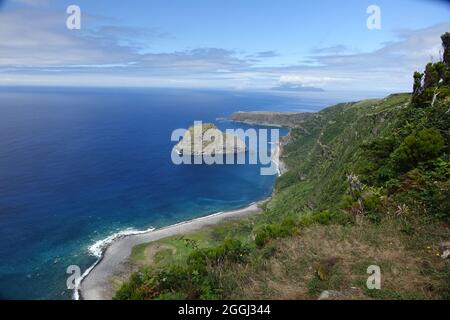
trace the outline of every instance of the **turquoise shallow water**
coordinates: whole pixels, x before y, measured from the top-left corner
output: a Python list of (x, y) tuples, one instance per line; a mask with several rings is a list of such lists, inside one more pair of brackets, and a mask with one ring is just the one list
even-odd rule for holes
[(95, 242), (121, 230), (129, 228), (141, 230), (151, 227), (159, 227), (220, 211), (241, 207), (270, 195), (276, 176), (261, 176), (258, 165), (178, 166), (171, 163), (170, 155), (174, 143), (170, 141), (171, 132), (178, 128), (187, 128), (196, 120), (215, 123), (221, 128), (248, 128), (248, 126), (215, 120), (240, 110), (317, 110), (339, 100), (320, 96), (304, 98), (255, 93), (181, 90), (31, 89), (0, 89), (0, 299), (70, 299), (73, 293), (65, 288), (67, 266), (76, 264), (84, 271), (97, 259), (87, 249)]

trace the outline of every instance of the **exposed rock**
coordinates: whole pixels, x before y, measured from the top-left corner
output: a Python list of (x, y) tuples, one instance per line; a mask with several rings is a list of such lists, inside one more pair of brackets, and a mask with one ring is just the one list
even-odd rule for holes
[(355, 287), (345, 290), (341, 291), (331, 290), (326, 290), (321, 293), (318, 299), (319, 300), (336, 300), (355, 299), (359, 299), (363, 297), (363, 295), (362, 290), (359, 289)]
[(245, 144), (238, 136), (225, 133), (216, 128), (214, 124), (208, 123), (198, 125), (194, 125), (187, 130), (183, 138), (175, 147), (175, 151), (180, 154), (184, 154), (197, 156), (202, 155), (212, 155), (238, 153), (245, 152), (246, 148)]
[(441, 251), (441, 258), (446, 259), (450, 258), (450, 242), (443, 242), (445, 243), (441, 243), (440, 247)]

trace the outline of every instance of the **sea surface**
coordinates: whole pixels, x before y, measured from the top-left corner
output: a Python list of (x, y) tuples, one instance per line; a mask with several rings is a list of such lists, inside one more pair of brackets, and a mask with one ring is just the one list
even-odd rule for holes
[(233, 128), (249, 129), (249, 126), (217, 119), (229, 117), (235, 111), (269, 110), (274, 111), (317, 111), (334, 103), (376, 96), (372, 94), (349, 95), (320, 93), (299, 95), (254, 92), (166, 89), (19, 88), (0, 88), (0, 299), (72, 299), (72, 291), (66, 289), (66, 270), (69, 265), (78, 265), (83, 272), (97, 260), (92, 244), (125, 230), (141, 230), (160, 227), (221, 211), (238, 208), (270, 196), (276, 176), (260, 176), (260, 165), (174, 165), (171, 160), (171, 151), (175, 143), (170, 140), (172, 131), (179, 128), (187, 128), (196, 120), (215, 123), (220, 129)]

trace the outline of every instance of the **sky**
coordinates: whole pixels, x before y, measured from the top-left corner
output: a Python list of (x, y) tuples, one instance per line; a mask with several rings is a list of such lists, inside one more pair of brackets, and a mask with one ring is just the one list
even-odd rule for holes
[[(22, 86), (56, 86), (171, 87), (231, 89), (240, 90), (272, 90), (276, 88), (301, 91), (316, 88), (332, 91), (349, 90), (398, 92), (411, 90), (412, 72), (423, 69), (426, 62), (439, 60), (441, 47), (440, 34), (450, 30), (450, 5), (448, 1), (430, 0), (317, 0), (313, 1), (291, 0), (139, 0), (122, 1), (111, 0), (0, 0), (0, 85)], [(81, 29), (69, 30), (65, 24), (69, 14), (65, 11), (69, 5), (77, 5), (81, 11)], [(366, 22), (370, 15), (366, 9), (374, 4), (380, 8), (380, 29), (369, 29)]]

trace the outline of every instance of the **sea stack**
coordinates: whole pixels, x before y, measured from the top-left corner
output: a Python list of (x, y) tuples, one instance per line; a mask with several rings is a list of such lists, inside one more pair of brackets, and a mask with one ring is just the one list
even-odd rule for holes
[(195, 156), (206, 155), (235, 154), (247, 151), (246, 150), (245, 142), (236, 135), (224, 133), (211, 123), (203, 123), (199, 124), (196, 124), (188, 129), (180, 142), (176, 145), (174, 149), (178, 154), (185, 155), (191, 155)]

